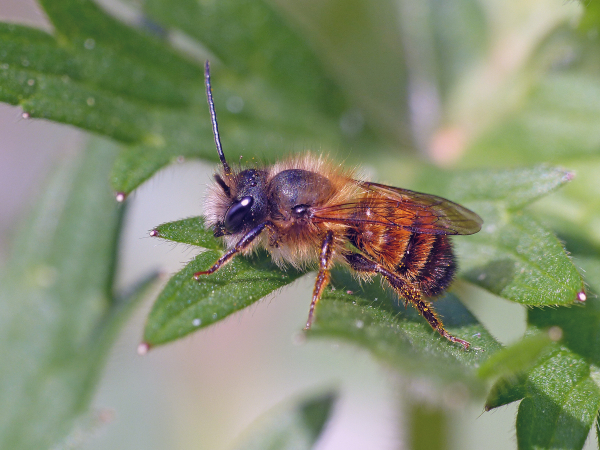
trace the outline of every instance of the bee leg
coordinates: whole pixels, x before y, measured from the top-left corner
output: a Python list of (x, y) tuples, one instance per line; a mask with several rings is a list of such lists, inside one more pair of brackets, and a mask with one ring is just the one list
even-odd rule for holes
[(196, 272), (193, 276), (197, 281), (202, 276), (211, 274), (215, 272), (230, 261), (236, 254), (243, 251), (248, 248), (253, 241), (258, 237), (265, 227), (270, 226), (270, 222), (264, 222), (251, 230), (240, 239), (233, 248), (229, 249), (214, 265), (205, 271)]
[(323, 291), (330, 279), (330, 274), (329, 270), (332, 264), (333, 250), (333, 238), (334, 236), (332, 231), (328, 231), (322, 243), (319, 261), (319, 270), (313, 292), (313, 295), (309, 311), (309, 314), (305, 329), (306, 330), (310, 329), (314, 319), (314, 313), (316, 305), (320, 299)]
[(446, 331), (441, 320), (433, 309), (431, 303), (423, 299), (418, 291), (409, 283), (404, 280), (398, 275), (388, 270), (377, 263), (372, 261), (357, 253), (350, 253), (345, 255), (345, 258), (353, 269), (360, 272), (380, 273), (390, 284), (405, 300), (406, 304), (410, 302), (428, 322), (432, 328), (438, 332), (443, 337), (452, 342), (460, 344), (467, 350), (472, 345), (468, 342), (452, 335)]

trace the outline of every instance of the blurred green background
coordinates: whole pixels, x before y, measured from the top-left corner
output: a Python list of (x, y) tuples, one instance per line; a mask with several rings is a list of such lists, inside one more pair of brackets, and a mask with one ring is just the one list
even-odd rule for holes
[[(335, 154), (353, 164), (361, 163), (371, 178), (383, 182), (405, 178), (405, 186), (413, 186), (429, 173), (421, 169), (425, 162), (444, 168), (509, 167), (545, 161), (577, 171), (575, 182), (532, 207), (567, 241), (567, 249), (596, 257), (600, 246), (600, 185), (598, 180), (600, 137), (600, 44), (596, 28), (577, 29), (583, 10), (579, 2), (474, 0), (385, 1), (273, 0), (270, 4), (308, 40), (332, 78), (345, 90), (354, 106), (340, 119), (339, 128), (348, 139), (347, 146), (312, 141), (295, 145)], [(90, 421), (71, 437), (76, 449), (225, 449), (257, 416), (283, 400), (314, 388), (336, 386), (343, 394), (317, 449), (407, 449), (410, 432), (428, 433), (427, 422), (414, 425), (401, 405), (414, 400), (448, 410), (448, 449), (515, 449), (514, 425), (516, 404), (483, 414), (482, 398), (469, 398), (463, 386), (440, 388), (427, 380), (401, 376), (377, 363), (365, 351), (332, 343), (304, 343), (297, 337), (306, 315), (313, 279), (309, 274), (295, 284), (212, 327), (139, 358), (136, 353), (152, 297), (139, 308), (116, 344), (94, 400)], [(153, 241), (146, 233), (157, 224), (201, 214), (205, 187), (213, 171), (213, 164), (188, 161), (165, 168), (131, 195), (125, 221), (118, 283), (125, 287), (155, 268), (170, 276), (195, 254), (194, 249)], [(0, 113), (0, 260), (5, 258), (13, 232), (57, 160), (70, 158), (85, 141), (85, 134), (68, 126), (21, 118), (21, 109), (1, 104)], [(462, 282), (455, 287), (468, 307), (502, 343), (514, 342), (525, 330), (525, 309)], [(32, 0), (0, 0), (0, 19), (52, 29)], [(136, 22), (136, 3), (104, 0), (99, 3), (123, 20)], [(380, 136), (381, 153), (364, 155), (354, 135), (364, 132)], [(230, 149), (233, 159), (247, 149)]]

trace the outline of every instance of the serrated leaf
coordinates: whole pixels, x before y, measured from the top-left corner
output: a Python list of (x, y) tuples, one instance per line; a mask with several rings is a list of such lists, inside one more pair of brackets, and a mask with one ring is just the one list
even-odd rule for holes
[[(584, 303), (568, 307), (533, 309), (529, 311), (528, 321), (531, 332), (542, 329), (554, 329), (562, 338), (559, 342), (549, 345), (533, 363), (533, 368), (525, 373), (516, 374), (511, 378), (500, 378), (488, 399), (486, 408), (490, 409), (522, 398), (517, 420), (517, 436), (520, 449), (539, 448), (558, 448), (581, 449), (600, 408), (600, 389), (597, 383), (599, 378), (600, 312), (600, 301), (596, 298), (590, 298)], [(586, 268), (588, 263), (582, 258), (579, 262)]]
[(165, 73), (169, 78), (184, 82), (201, 78), (201, 68), (176, 54), (164, 43), (154, 36), (143, 33), (124, 24), (107, 14), (94, 2), (90, 0), (40, 0), (41, 5), (55, 28), (58, 35), (64, 37), (75, 46), (83, 46), (91, 39), (96, 43), (110, 48), (119, 53), (159, 72)]
[(474, 171), (433, 177), (430, 173), (421, 184), (427, 192), (437, 193), (465, 205), (480, 215), (484, 222), (482, 230), (473, 236), (458, 237), (453, 240), (456, 246), (461, 276), (495, 294), (516, 302), (529, 305), (564, 305), (573, 303), (584, 288), (581, 276), (556, 236), (521, 209), (532, 202), (552, 192), (572, 179), (573, 173), (564, 169), (545, 165), (529, 168)]
[(291, 270), (283, 272), (263, 258), (250, 260), (238, 257), (213, 274), (196, 281), (193, 277), (195, 272), (205, 270), (212, 266), (222, 254), (222, 252), (211, 250), (200, 254), (182, 270), (172, 277), (157, 299), (148, 317), (143, 340), (150, 346), (164, 344), (221, 320), (255, 302), (272, 292), (290, 283), (299, 277), (301, 273)]
[(178, 221), (167, 223), (158, 226), (150, 232), (152, 237), (157, 237), (176, 242), (189, 244), (208, 249), (221, 250), (224, 248), (223, 243), (215, 238), (211, 230), (207, 228), (203, 217), (192, 217)]
[(315, 444), (328, 420), (337, 395), (333, 393), (326, 393), (289, 404), (281, 404), (255, 422), (242, 436), (232, 448), (236, 450), (308, 450), (313, 449)]
[(457, 251), (461, 264), (462, 276), (493, 293), (518, 303), (530, 305), (565, 305), (574, 303), (584, 288), (581, 276), (566, 253), (560, 241), (550, 232), (525, 213), (511, 214), (508, 220), (481, 212), (485, 225), (481, 232), (470, 239), (457, 240)]
[(36, 74), (43, 74), (63, 76), (75, 81), (86, 84), (91, 88), (98, 88), (149, 102), (155, 102), (168, 105), (185, 105), (190, 102), (185, 93), (188, 84), (179, 80), (175, 80), (135, 63), (129, 58), (118, 53), (112, 48), (104, 46), (94, 40), (89, 40), (81, 46), (64, 46), (53, 36), (40, 30), (18, 25), (0, 23), (0, 57), (3, 67), (30, 71)]
[(113, 271), (121, 212), (108, 188), (106, 180), (117, 150), (116, 145), (102, 142), (89, 149), (81, 160), (67, 162), (48, 187), (36, 213), (20, 230), (5, 272), (1, 274), (0, 299), (0, 389), (0, 448), (31, 449), (50, 448), (66, 436), (78, 416), (86, 410), (109, 347), (123, 318), (123, 310), (131, 305), (131, 301), (117, 301), (112, 296)]
[[(439, 372), (444, 380), (457, 380), (466, 373), (473, 378), (473, 389), (481, 388), (474, 378), (474, 367), (501, 347), (452, 294), (447, 294), (442, 300), (436, 301), (435, 307), (445, 318), (449, 331), (471, 342), (475, 350), (467, 352), (442, 338), (410, 307), (406, 313), (379, 288), (377, 282), (369, 285), (370, 301), (362, 294), (359, 286), (345, 274), (337, 273), (334, 281), (339, 287), (356, 289), (356, 294), (345, 294), (340, 290), (326, 292), (317, 307), (316, 321), (308, 335), (344, 339), (367, 349), (385, 362), (405, 370), (434, 370), (443, 367)], [(145, 339), (149, 345), (161, 344), (213, 323), (258, 300), (267, 293), (296, 279), (300, 274), (294, 271), (282, 271), (267, 261), (267, 256), (252, 261), (239, 257), (209, 277), (196, 281), (192, 277), (194, 272), (209, 268), (223, 252), (211, 251), (200, 255), (182, 271), (174, 276), (158, 299), (147, 325)], [(211, 248), (221, 248), (221, 243), (204, 227), (202, 218), (196, 217), (157, 226), (151, 235), (177, 242)], [(264, 280), (274, 280), (276, 287), (270, 286), (264, 293), (256, 291)], [(218, 282), (211, 282), (219, 274), (223, 275)], [(261, 270), (256, 276), (254, 270)]]

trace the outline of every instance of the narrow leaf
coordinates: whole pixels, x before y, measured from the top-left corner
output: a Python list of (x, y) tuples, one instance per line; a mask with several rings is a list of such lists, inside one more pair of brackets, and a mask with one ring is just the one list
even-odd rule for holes
[(579, 273), (557, 238), (525, 213), (511, 214), (508, 220), (493, 213), (482, 213), (484, 226), (481, 232), (468, 238), (457, 239), (457, 248), (463, 276), (470, 281), (500, 296), (519, 303), (531, 305), (563, 305), (570, 304), (577, 300), (579, 293), (583, 291), (583, 281)]
[(205, 270), (212, 266), (222, 254), (222, 252), (211, 250), (200, 254), (182, 270), (172, 277), (156, 301), (148, 318), (143, 340), (151, 347), (172, 341), (225, 318), (259, 300), (273, 291), (290, 283), (299, 277), (301, 273), (291, 270), (283, 272), (263, 258), (250, 260), (238, 257), (215, 273), (197, 280), (193, 278), (195, 272)]
[(120, 22), (106, 13), (94, 2), (90, 0), (40, 0), (41, 5), (56, 29), (57, 34), (68, 39), (74, 46), (83, 46), (92, 42), (113, 49), (118, 53), (165, 74), (170, 78), (181, 82), (201, 78), (201, 69), (196, 65), (177, 55), (156, 37), (143, 33)]
[(473, 236), (458, 236), (453, 241), (456, 246), (461, 275), (473, 283), (512, 301), (529, 305), (564, 305), (574, 303), (584, 289), (582, 277), (556, 236), (526, 213), (519, 211), (525, 206), (572, 180), (573, 174), (565, 169), (544, 165), (534, 167), (506, 170), (485, 170), (433, 176), (429, 171), (419, 186), (427, 192), (436, 193), (465, 205), (480, 215), (484, 222), (482, 230)]
[(178, 221), (167, 223), (160, 225), (150, 232), (151, 237), (157, 237), (176, 242), (190, 244), (208, 249), (219, 250), (223, 250), (223, 243), (214, 237), (212, 231), (206, 228), (203, 217), (192, 217)]
[(185, 105), (189, 103), (186, 93), (190, 86), (178, 80), (174, 80), (134, 62), (129, 58), (119, 54), (113, 49), (91, 40), (78, 47), (61, 45), (53, 36), (40, 30), (18, 25), (0, 23), (0, 54), (4, 69), (26, 70), (36, 74), (59, 75), (89, 86), (88, 88), (110, 91), (141, 100), (169, 105)]
[(108, 342), (114, 338), (116, 328), (109, 332), (107, 327), (117, 305), (112, 297), (112, 284), (116, 242), (121, 213), (106, 182), (109, 171), (118, 148), (103, 141), (90, 148), (81, 160), (67, 162), (48, 187), (36, 213), (21, 229), (15, 241), (12, 255), (0, 284), (0, 389), (0, 447), (14, 449), (50, 448), (66, 436), (78, 416), (86, 410), (108, 349)]

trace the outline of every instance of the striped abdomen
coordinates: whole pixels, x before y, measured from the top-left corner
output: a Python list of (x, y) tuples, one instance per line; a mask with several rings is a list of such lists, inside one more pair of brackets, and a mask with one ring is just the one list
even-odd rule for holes
[(452, 281), (456, 270), (456, 264), (449, 236), (442, 235), (413, 233), (396, 227), (390, 227), (379, 224), (363, 223), (351, 228), (348, 233), (348, 237), (354, 246), (366, 256), (401, 277), (408, 283), (417, 288), (423, 295), (434, 296), (446, 289)]

